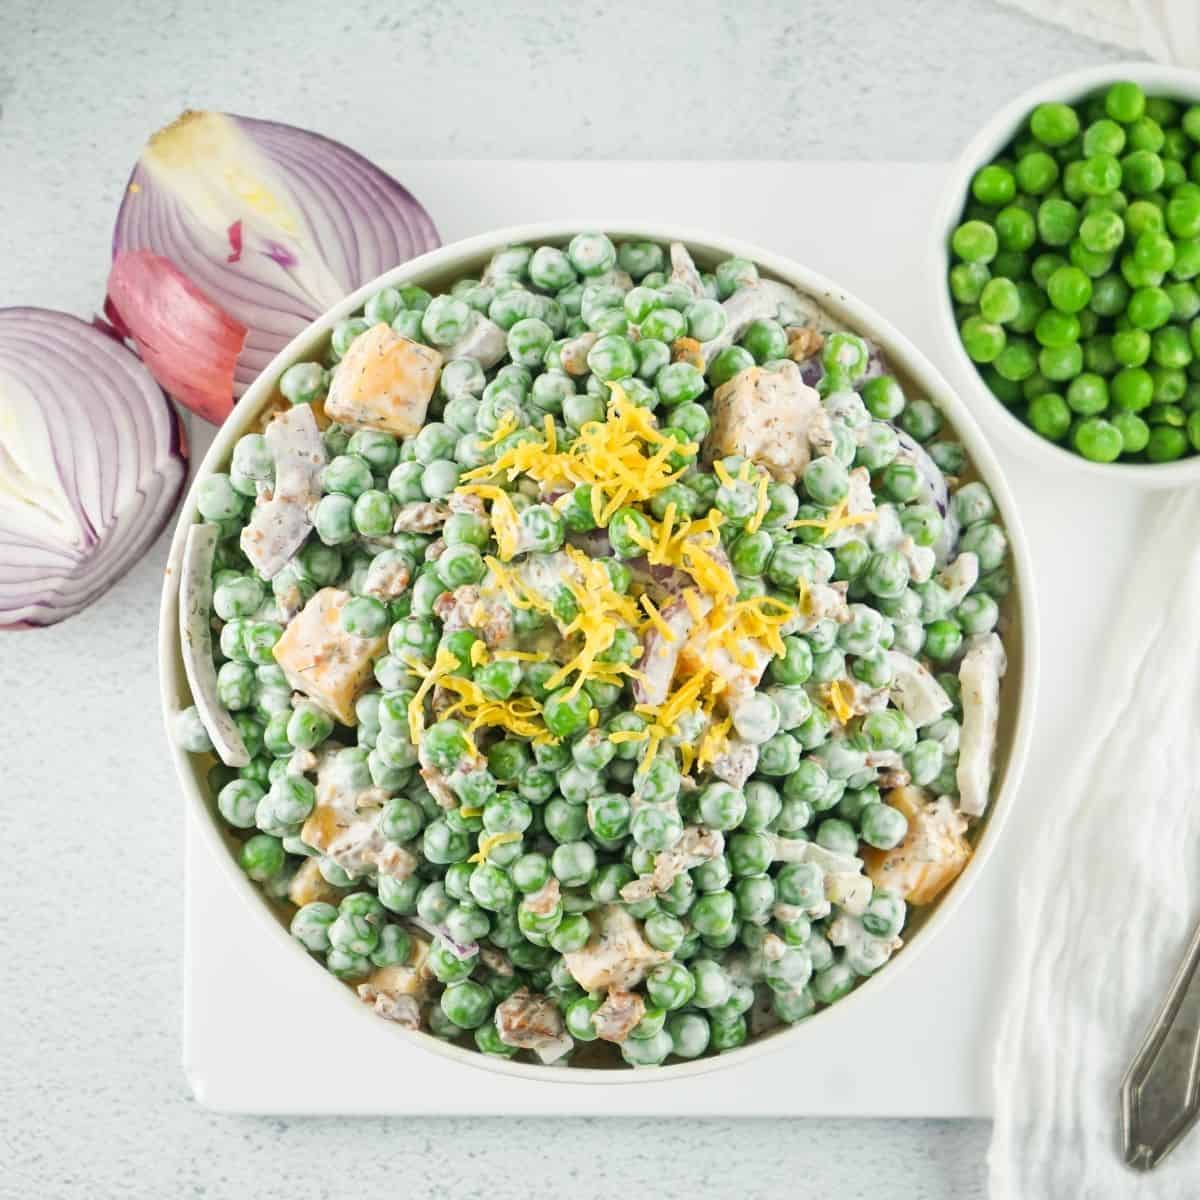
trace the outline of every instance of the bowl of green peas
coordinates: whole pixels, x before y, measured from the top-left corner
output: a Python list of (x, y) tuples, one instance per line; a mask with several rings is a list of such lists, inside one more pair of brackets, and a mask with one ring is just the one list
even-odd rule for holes
[(935, 230), (935, 270), (941, 328), (953, 371), (981, 412), (1016, 448), (1050, 466), (1069, 467), (1150, 489), (1200, 481), (1200, 95), (1200, 73), (1140, 62), (1089, 69), (1048, 80), (1006, 104), (970, 141), (950, 173)]
[(159, 620), (161, 693), (179, 779), (203, 837), (264, 932), (286, 990), (333, 989), (353, 1019), (459, 1061), (526, 1078), (611, 1083), (704, 1071), (799, 1039), (832, 1008), (857, 1005), (928, 946), (986, 865), (1015, 797), (1034, 723), (1038, 632), (1027, 544), (1001, 469), (964, 405), (917, 349), (875, 312), (830, 281), (777, 255), (724, 237), (673, 229), (571, 223), (511, 228), (444, 247), (396, 268), (348, 297), (293, 341), (248, 389), (201, 462), (172, 543)]

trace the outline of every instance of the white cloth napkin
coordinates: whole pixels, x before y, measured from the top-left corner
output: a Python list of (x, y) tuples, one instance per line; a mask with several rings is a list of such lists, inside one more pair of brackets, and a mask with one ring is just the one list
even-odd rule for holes
[(1004, 0), (1009, 5), (1093, 39), (1144, 52), (1158, 61), (1187, 66), (1200, 66), (1200, 3), (1196, 0)]
[(1140, 1176), (1123, 1165), (1119, 1140), (1119, 1083), (1169, 986), (1200, 913), (1200, 765), (1196, 752), (1200, 727), (1200, 488), (1155, 499), (1139, 559), (1131, 568), (1093, 711), (1079, 712), (1079, 742), (1064, 759), (1062, 784), (1052, 795), (1023, 796), (1043, 814), (1037, 843), (1030, 846), (1018, 904), (1020, 956), (1010, 985), (995, 1066), (995, 1126), (989, 1158), (992, 1200), (1193, 1200), (1200, 1195), (1200, 1131), (1194, 1131), (1157, 1170)]

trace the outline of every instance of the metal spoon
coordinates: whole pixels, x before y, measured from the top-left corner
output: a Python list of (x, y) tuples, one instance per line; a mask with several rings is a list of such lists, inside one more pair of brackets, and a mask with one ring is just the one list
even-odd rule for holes
[(1162, 1161), (1200, 1118), (1200, 930), (1198, 926), (1162, 1005), (1123, 1080), (1121, 1085), (1123, 1147), (1125, 1162), (1135, 1169), (1149, 1171)]

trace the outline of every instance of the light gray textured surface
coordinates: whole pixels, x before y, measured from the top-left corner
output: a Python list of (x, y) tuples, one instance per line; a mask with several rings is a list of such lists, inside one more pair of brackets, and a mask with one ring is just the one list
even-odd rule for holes
[[(87, 314), (101, 297), (112, 218), (126, 172), (146, 134), (188, 105), (218, 107), (310, 125), (373, 154), (400, 157), (682, 157), (945, 158), (996, 105), (1042, 76), (1121, 56), (979, 0), (797, 0), (590, 5), (441, 2), (325, 5), (304, 20), (294, 3), (185, 2), (113, 6), (84, 1), (4, 0), (0, 65), (0, 304), (43, 304)], [(654, 1128), (627, 1122), (245, 1120), (209, 1115), (189, 1100), (179, 1068), (181, 810), (163, 748), (156, 696), (154, 630), (162, 544), (92, 610), (56, 629), (0, 637), (0, 813), (6, 837), (0, 905), (0, 1196), (335, 1196), (401, 1190), (412, 1196), (700, 1195), (871, 1197), (981, 1197), (987, 1125), (943, 1122), (677, 1122)]]

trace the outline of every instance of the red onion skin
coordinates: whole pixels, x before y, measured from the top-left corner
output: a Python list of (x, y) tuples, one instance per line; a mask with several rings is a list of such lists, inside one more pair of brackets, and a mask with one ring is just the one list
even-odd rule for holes
[(127, 329), (140, 355), (160, 384), (179, 402), (213, 424), (220, 424), (232, 411), (234, 370), (247, 334), (246, 327), (226, 313), (165, 258), (146, 251), (119, 252), (109, 275), (107, 309), (115, 315), (114, 327)]

